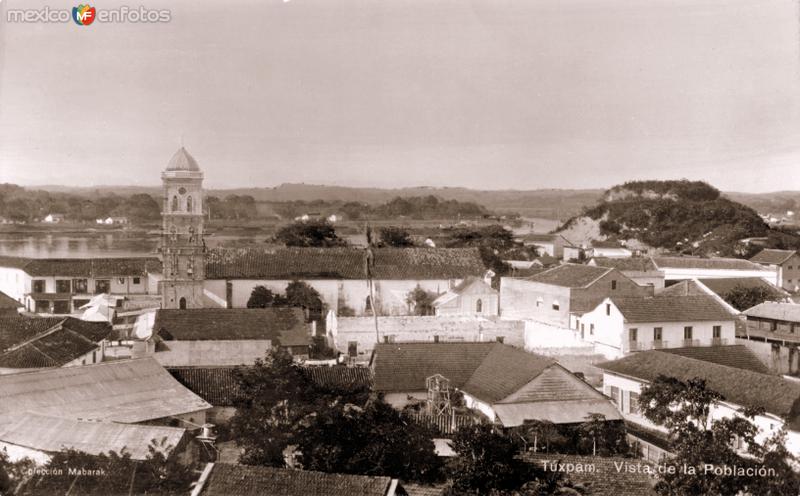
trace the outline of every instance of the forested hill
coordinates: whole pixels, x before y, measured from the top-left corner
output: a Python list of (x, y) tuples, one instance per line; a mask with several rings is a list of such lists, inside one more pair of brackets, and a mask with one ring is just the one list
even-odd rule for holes
[(767, 236), (770, 247), (783, 248), (800, 247), (800, 236), (790, 232), (770, 228), (754, 209), (722, 196), (720, 191), (704, 182), (682, 180), (678, 181), (634, 181), (615, 186), (605, 192), (596, 205), (586, 208), (582, 214), (567, 221), (560, 230), (566, 233), (581, 226), (585, 232), (593, 231), (585, 226), (590, 225), (601, 238), (624, 240), (634, 239), (653, 247), (701, 255), (746, 256), (750, 251), (738, 241), (746, 238)]

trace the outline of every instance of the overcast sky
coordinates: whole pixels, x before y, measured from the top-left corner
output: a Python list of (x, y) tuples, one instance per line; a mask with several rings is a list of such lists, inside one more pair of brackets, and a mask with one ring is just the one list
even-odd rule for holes
[(7, 9), (52, 7), (70, 9), (78, 2), (0, 0), (0, 183), (77, 185), (158, 184), (160, 171), (182, 142), (205, 170), (207, 187), (273, 186), (286, 182), (388, 187), (422, 185), (504, 189), (605, 187), (634, 178), (701, 178), (724, 190), (760, 191), (800, 189), (800, 17), (797, 0), (293, 0), (130, 2), (105, 0), (97, 9), (126, 5), (171, 9), (171, 22), (162, 24), (35, 24), (7, 22)]

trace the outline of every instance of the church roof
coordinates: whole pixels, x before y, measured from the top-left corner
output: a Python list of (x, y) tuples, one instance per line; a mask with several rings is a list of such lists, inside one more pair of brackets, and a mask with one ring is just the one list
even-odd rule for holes
[(171, 158), (166, 168), (166, 171), (200, 171), (197, 161), (190, 155), (184, 147), (181, 147)]

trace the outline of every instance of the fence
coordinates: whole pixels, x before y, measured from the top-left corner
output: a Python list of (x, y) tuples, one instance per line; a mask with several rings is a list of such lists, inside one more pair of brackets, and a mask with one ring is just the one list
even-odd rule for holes
[(460, 428), (475, 425), (481, 423), (478, 419), (470, 415), (432, 415), (425, 412), (405, 412), (404, 416), (414, 422), (428, 427), (435, 430), (442, 435), (450, 435)]

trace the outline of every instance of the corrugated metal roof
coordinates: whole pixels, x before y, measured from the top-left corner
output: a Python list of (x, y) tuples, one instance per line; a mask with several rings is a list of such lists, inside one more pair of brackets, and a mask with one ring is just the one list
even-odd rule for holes
[(791, 303), (764, 302), (742, 312), (747, 316), (759, 318), (792, 322), (800, 322), (800, 305)]
[(134, 460), (146, 460), (151, 442), (163, 443), (164, 447), (176, 448), (187, 431), (183, 428), (143, 425), (134, 425), (111, 422), (90, 422), (33, 414), (27, 412), (0, 416), (0, 441), (41, 451), (52, 453), (67, 449), (75, 449), (89, 454), (96, 455), (113, 451), (120, 453), (124, 448)]
[(73, 367), (60, 368), (6, 375), (0, 375), (0, 415), (28, 411), (45, 415), (75, 419), (113, 421), (125, 423), (136, 423), (204, 410), (210, 408), (209, 404), (180, 384), (152, 358), (144, 358)]
[(717, 257), (713, 258), (687, 257), (653, 257), (653, 260), (660, 269), (668, 268), (691, 269), (730, 270), (762, 271), (769, 272), (767, 268), (747, 260), (742, 259)]
[(797, 251), (794, 250), (764, 249), (758, 253), (749, 260), (756, 263), (762, 263), (779, 265), (791, 258)]

